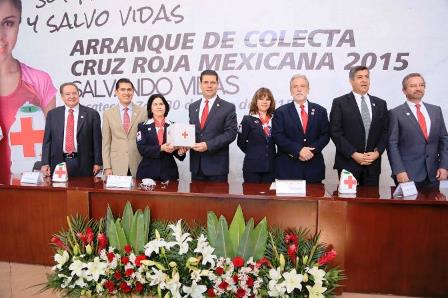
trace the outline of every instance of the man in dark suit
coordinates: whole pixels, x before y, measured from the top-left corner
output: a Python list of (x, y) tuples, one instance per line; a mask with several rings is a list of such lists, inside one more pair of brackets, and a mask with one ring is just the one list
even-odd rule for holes
[(202, 92), (203, 98), (192, 103), (189, 107), (189, 123), (195, 125), (196, 141), (190, 152), (190, 170), (192, 174), (192, 180), (213, 181), (227, 181), (229, 169), (229, 144), (235, 140), (237, 132), (237, 121), (235, 105), (222, 99), (217, 96), (218, 84), (218, 74), (212, 70), (204, 70), (200, 76), (200, 87)]
[(272, 121), (272, 135), (275, 143), (277, 144), (278, 150), (276, 161), (276, 179), (296, 179), (305, 180), (309, 183), (320, 183), (325, 177), (325, 165), (322, 151), (329, 141), (329, 124), (326, 109), (319, 105), (308, 101), (309, 87), (309, 82), (306, 76), (298, 74), (293, 76), (290, 81), (290, 91), (294, 101), (278, 108), (275, 112)]
[(410, 180), (414, 181), (417, 187), (428, 185), (433, 186), (437, 186), (437, 181), (447, 179), (448, 157), (448, 136), (442, 112), (440, 107), (422, 101), (425, 91), (425, 81), (421, 74), (417, 73), (412, 73), (404, 77), (402, 84), (402, 89), (407, 99), (405, 103), (391, 110), (389, 115), (390, 119), (388, 152), (389, 160), (392, 170), (392, 175), (396, 183), (406, 182)]
[(339, 176), (343, 169), (350, 171), (355, 177), (360, 185), (373, 186), (379, 186), (379, 177), (381, 170), (381, 156), (387, 145), (388, 119), (387, 105), (385, 101), (368, 93), (370, 85), (370, 76), (369, 69), (364, 66), (357, 66), (350, 69), (349, 76), (353, 91), (333, 100), (330, 116), (330, 127), (331, 137), (336, 147), (334, 169), (337, 169)]
[(77, 87), (74, 83), (65, 83), (60, 86), (60, 95), (65, 105), (49, 111), (46, 121), (42, 151), (42, 163), (41, 170), (45, 176), (50, 176), (58, 163), (66, 162), (69, 177), (87, 176), (91, 176), (96, 174), (100, 171), (102, 163), (101, 150), (101, 126), (100, 117), (97, 111), (79, 104), (79, 91)]

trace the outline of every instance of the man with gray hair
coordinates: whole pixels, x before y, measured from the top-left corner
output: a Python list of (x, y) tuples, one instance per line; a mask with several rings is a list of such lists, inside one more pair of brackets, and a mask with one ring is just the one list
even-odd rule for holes
[(319, 105), (308, 100), (309, 88), (309, 82), (306, 76), (298, 74), (292, 77), (290, 81), (290, 93), (293, 98), (293, 102), (283, 105), (276, 110), (272, 119), (272, 136), (278, 148), (278, 152), (276, 160), (276, 179), (296, 179), (305, 180), (309, 183), (320, 183), (325, 177), (325, 165), (322, 151), (329, 141), (329, 123), (326, 109)]
[(369, 69), (364, 66), (356, 66), (351, 69), (349, 73), (349, 80), (352, 87), (352, 91), (333, 100), (330, 116), (330, 125), (331, 137), (335, 145), (336, 149), (334, 169), (338, 170), (338, 176), (343, 169), (350, 171), (355, 176), (360, 186), (378, 186), (381, 169), (381, 156), (387, 145), (388, 121), (388, 113), (386, 101), (374, 96), (368, 94), (370, 83), (370, 76)]
[(392, 175), (396, 183), (406, 182), (411, 180), (414, 181), (417, 187), (426, 186), (437, 186), (439, 180), (447, 179), (448, 157), (448, 136), (441, 108), (437, 106), (422, 101), (424, 95), (426, 86), (425, 81), (421, 74), (417, 73), (411, 73), (404, 77), (402, 84), (403, 92), (407, 98), (406, 102), (390, 111), (390, 117), (388, 155), (392, 170)]

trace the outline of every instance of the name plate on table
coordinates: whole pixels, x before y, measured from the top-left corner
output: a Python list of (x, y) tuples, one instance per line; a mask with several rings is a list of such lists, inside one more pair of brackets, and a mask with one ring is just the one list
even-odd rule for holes
[(440, 191), (442, 189), (446, 190), (444, 191), (448, 190), (448, 180), (441, 180), (439, 186)]
[(417, 195), (418, 193), (417, 189), (414, 182), (412, 181), (408, 181), (410, 182), (399, 183), (393, 194), (393, 197), (408, 197)]
[(188, 147), (192, 147), (195, 143), (195, 126), (191, 124), (173, 123), (167, 129), (167, 142), (173, 146)]
[(275, 183), (276, 194), (279, 195), (301, 195), (305, 196), (306, 194), (306, 181), (304, 180), (276, 180)]
[(43, 182), (42, 176), (41, 172), (23, 172), (21, 178), (21, 183), (34, 184), (39, 184)]
[(113, 175), (109, 175), (107, 178), (106, 187), (109, 188), (131, 188), (133, 185), (133, 181), (132, 176), (123, 176)]

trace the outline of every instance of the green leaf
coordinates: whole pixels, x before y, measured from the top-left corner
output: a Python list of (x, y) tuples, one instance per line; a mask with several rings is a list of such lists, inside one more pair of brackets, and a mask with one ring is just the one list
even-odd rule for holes
[(145, 238), (144, 229), (145, 229), (144, 216), (141, 210), (137, 210), (133, 217), (131, 231), (129, 240), (131, 245), (134, 249), (135, 254), (139, 254), (142, 250), (143, 252), (143, 248), (147, 241), (145, 241), (147, 237), (147, 235)]
[(207, 234), (208, 240), (210, 244), (212, 247), (216, 247), (218, 235), (218, 219), (215, 213), (211, 211), (210, 210), (207, 214)]
[(118, 249), (119, 247), (118, 233), (114, 221), (110, 221), (107, 226), (106, 233), (109, 241), (109, 245)]
[(229, 229), (230, 239), (233, 246), (233, 250), (236, 252), (240, 244), (240, 240), (242, 236), (245, 229), (245, 222), (243, 213), (241, 208), (239, 204), (236, 210)]
[(253, 256), (255, 261), (256, 261), (262, 258), (266, 249), (268, 235), (267, 222), (266, 218), (263, 218), (251, 234), (250, 239), (252, 250), (250, 253), (251, 256)]
[(254, 220), (251, 218), (248, 222), (241, 237), (239, 245), (236, 251), (236, 256), (240, 256), (246, 260), (251, 256), (253, 245), (252, 246), (250, 240), (250, 235), (252, 234), (254, 226)]
[(148, 241), (149, 237), (150, 219), (150, 210), (148, 206), (146, 206), (146, 207), (143, 214), (144, 218), (144, 243), (145, 245)]
[(121, 250), (119, 251), (124, 251), (124, 248), (127, 243), (128, 245), (128, 241), (127, 239), (123, 228), (121, 223), (121, 219), (117, 219), (116, 223), (115, 224), (116, 232), (118, 240), (118, 245), (117, 249)]
[(132, 207), (129, 201), (127, 201), (127, 202), (124, 209), (122, 219), (122, 223), (125, 234), (128, 239), (130, 239), (130, 234), (132, 223), (133, 218), (133, 214)]
[(219, 219), (217, 232), (218, 230), (217, 236), (215, 250), (216, 255), (221, 256), (227, 258), (233, 258), (235, 255), (233, 248), (233, 245), (231, 244), (227, 221), (226, 221), (225, 217), (221, 215)]
[(110, 223), (115, 221), (114, 218), (114, 217), (109, 204), (108, 204), (106, 216), (106, 232), (108, 229), (108, 225), (109, 227)]

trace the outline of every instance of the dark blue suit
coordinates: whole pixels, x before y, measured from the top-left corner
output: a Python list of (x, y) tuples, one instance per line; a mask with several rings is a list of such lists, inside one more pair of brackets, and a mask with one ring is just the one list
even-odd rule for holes
[[(173, 156), (181, 160), (185, 159), (185, 155), (179, 156), (177, 150), (170, 154), (170, 153), (160, 151), (160, 147), (157, 136), (157, 131), (154, 123), (151, 119), (138, 125), (137, 132), (137, 147), (140, 153), (143, 157), (138, 167), (136, 176), (138, 179), (149, 178), (162, 181), (171, 180), (177, 180), (179, 177), (178, 169)], [(166, 141), (166, 129), (170, 125), (165, 122), (164, 137), (164, 144)]]
[[(91, 108), (79, 105), (79, 113), (77, 123), (77, 152), (78, 156), (76, 162), (77, 166), (72, 168), (69, 172), (69, 176), (93, 176), (93, 165), (102, 165), (102, 157), (101, 146), (102, 142), (101, 125), (99, 113), (95, 110)], [(63, 154), (64, 131), (65, 117), (65, 106), (60, 106), (49, 111), (46, 120), (44, 138), (42, 146), (42, 165), (50, 165), (51, 173), (52, 174), (57, 164), (65, 161)]]
[(190, 170), (194, 180), (196, 175), (211, 176), (227, 176), (229, 171), (229, 144), (234, 141), (237, 133), (237, 120), (236, 116), (235, 105), (217, 97), (208, 115), (204, 128), (201, 131), (200, 124), (200, 118), (199, 113), (201, 100), (193, 102), (189, 107), (189, 118), (190, 124), (195, 124), (195, 137), (197, 143), (206, 142), (208, 150), (204, 152), (197, 152), (190, 149)]
[[(280, 107), (275, 111), (273, 119), (272, 135), (277, 146), (278, 152), (276, 162), (276, 179), (296, 179), (305, 180), (309, 183), (320, 183), (325, 177), (325, 165), (323, 156), (321, 151), (328, 143), (330, 139), (329, 132), (329, 124), (326, 109), (319, 105), (308, 101), (308, 123), (306, 135), (304, 134), (301, 122), (297, 111), (293, 102), (284, 105)], [(307, 161), (299, 161), (299, 152), (304, 147), (314, 147), (313, 158)]]
[(271, 136), (267, 137), (266, 136), (263, 130), (262, 124), (259, 118), (251, 115), (247, 115), (243, 117), (238, 133), (237, 142), (238, 147), (245, 153), (245, 156), (243, 166), (243, 176), (245, 182), (272, 182), (274, 178), (274, 163), (276, 151), (274, 143)]

